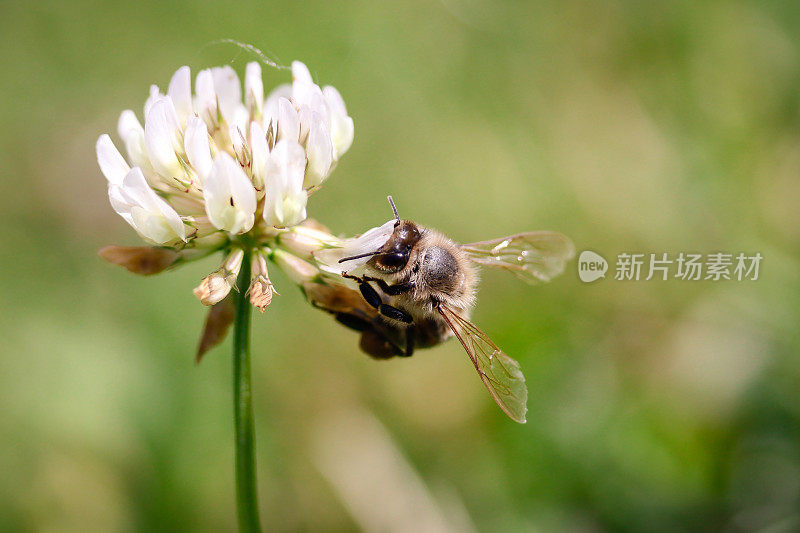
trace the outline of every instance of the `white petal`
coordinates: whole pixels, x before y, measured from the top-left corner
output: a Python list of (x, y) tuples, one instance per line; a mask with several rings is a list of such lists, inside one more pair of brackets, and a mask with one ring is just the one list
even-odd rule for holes
[(167, 94), (172, 100), (176, 110), (179, 121), (182, 125), (186, 123), (187, 118), (191, 115), (192, 111), (191, 78), (189, 66), (183, 66), (176, 71), (171, 80), (169, 85)]
[(122, 184), (122, 193), (129, 201), (138, 206), (147, 210), (156, 211), (160, 210), (159, 202), (165, 203), (152, 189), (146, 181), (140, 169), (135, 167), (130, 172), (126, 174)]
[(265, 167), (265, 193), (264, 218), (266, 223), (276, 227), (289, 227), (297, 224), (306, 218), (306, 210), (307, 194), (302, 188), (305, 166), (305, 152), (298, 142), (287, 140), (282, 140), (277, 143), (270, 154)]
[(232, 125), (229, 129), (229, 135), (234, 153), (238, 161), (245, 162), (248, 158), (248, 150), (245, 137), (245, 130), (236, 125)]
[(319, 113), (324, 118), (327, 125), (330, 124), (329, 114), (323, 93), (319, 86), (314, 83), (306, 66), (298, 60), (292, 63), (292, 71), (293, 77), (291, 101), (298, 110), (305, 105), (309, 107), (312, 111)]
[(149, 96), (145, 103), (144, 108), (144, 116), (146, 117), (151, 107), (156, 101), (165, 96), (160, 91), (158, 85), (151, 85), (150, 88)]
[(185, 151), (189, 162), (196, 172), (201, 184), (205, 181), (212, 167), (212, 159), (210, 150), (209, 137), (207, 127), (204, 121), (197, 116), (191, 116), (188, 121), (184, 138)]
[(230, 195), (238, 209), (250, 217), (250, 225), (244, 230), (247, 231), (252, 227), (253, 217), (257, 206), (255, 192), (251, 181), (247, 176), (239, 165), (233, 159), (228, 160), (235, 164), (235, 169), (239, 172), (233, 171), (230, 180)]
[(329, 174), (333, 163), (333, 149), (328, 130), (320, 117), (314, 113), (311, 127), (306, 145), (306, 152), (308, 163), (305, 176), (304, 188), (308, 189), (322, 183)]
[(206, 69), (200, 71), (197, 75), (195, 84), (196, 98), (194, 108), (196, 112), (206, 123), (209, 129), (212, 130), (216, 127), (218, 120), (217, 102), (213, 77), (210, 69)]
[(300, 106), (309, 104), (311, 99), (311, 94), (312, 94), (314, 85), (297, 82), (294, 82), (292, 86), (292, 91), (291, 100), (294, 105), (299, 108)]
[(256, 195), (251, 182), (237, 162), (227, 153), (222, 152), (217, 157), (213, 164), (203, 189), (206, 205), (206, 211), (212, 224), (219, 229), (227, 231), (233, 234), (249, 231), (254, 222), (254, 215), (256, 207)]
[(119, 215), (129, 224), (135, 229), (132, 218), (130, 215), (130, 205), (122, 192), (121, 184), (119, 185), (110, 184), (108, 190), (109, 200), (111, 205), (115, 212)]
[(312, 111), (319, 114), (322, 118), (327, 128), (330, 128), (330, 121), (331, 119), (329, 110), (321, 89), (316, 84), (310, 94), (310, 98), (308, 104)]
[(109, 192), (109, 197), (113, 208), (147, 241), (159, 245), (178, 240), (186, 240), (185, 227), (176, 211), (153, 191), (149, 186), (139, 168), (134, 168), (125, 177), (121, 185), (111, 185)]
[(293, 61), (291, 66), (292, 70), (292, 74), (293, 82), (297, 82), (309, 84), (313, 84), (313, 80), (307, 67), (305, 64), (299, 61)]
[(345, 104), (340, 94), (336, 88), (332, 86), (325, 86), (322, 90), (327, 105), (331, 113), (336, 113), (347, 116), (347, 112)]
[(330, 113), (327, 107), (324, 96), (321, 89), (316, 84), (307, 84), (296, 82), (293, 85), (291, 101), (298, 110), (304, 106), (308, 106), (313, 111), (319, 114), (323, 117), (326, 125), (330, 126)]
[(302, 192), (286, 192), (283, 196), (280, 210), (282, 221), (281, 227), (290, 227), (298, 224), (307, 218), (306, 206), (308, 196), (303, 190)]
[(133, 166), (141, 167), (147, 178), (147, 175), (152, 175), (153, 169), (146, 151), (144, 130), (132, 110), (126, 110), (121, 113), (118, 123), (118, 132), (125, 145), (129, 160)]
[(284, 98), (280, 98), (278, 102), (278, 125), (277, 123), (278, 140), (283, 140), (298, 141), (300, 128), (297, 112), (291, 102)]
[(228, 124), (232, 124), (236, 107), (242, 104), (240, 82), (236, 73), (232, 67), (227, 65), (223, 67), (216, 67), (211, 70), (214, 82), (214, 89), (216, 93), (221, 114)]
[(185, 242), (186, 240), (186, 228), (176, 210), (168, 203), (163, 199), (154, 194), (153, 193), (153, 198), (156, 202), (156, 206), (161, 215), (167, 223), (174, 234), (176, 236)]
[(354, 127), (352, 118), (348, 116), (344, 102), (335, 87), (327, 86), (322, 90), (331, 116), (330, 132), (334, 150), (334, 157), (336, 161), (349, 149), (352, 144), (354, 133)]
[(99, 165), (102, 172), (110, 184), (120, 185), (126, 175), (130, 170), (129, 166), (117, 149), (110, 138), (107, 134), (103, 134), (98, 139), (96, 146), (96, 152)]
[(267, 98), (264, 104), (262, 121), (262, 125), (266, 133), (271, 123), (274, 132), (278, 121), (278, 103), (281, 98), (290, 99), (291, 97), (291, 85), (287, 84), (283, 84), (274, 89)]
[(331, 132), (331, 136), (334, 148), (335, 159), (338, 160), (344, 153), (348, 151), (352, 144), (354, 136), (354, 129), (353, 118), (349, 117), (338, 117), (332, 119)]
[(292, 88), (291, 84), (281, 84), (274, 88), (267, 97), (265, 101), (265, 107), (271, 104), (276, 105), (279, 98), (283, 98), (290, 99), (292, 92)]
[(171, 227), (166, 219), (142, 208), (136, 207), (131, 208), (131, 215), (134, 227), (142, 238), (149, 242), (157, 245), (161, 245), (176, 241), (175, 228)]
[(302, 146), (295, 141), (285, 140), (277, 143), (270, 155), (267, 165), (270, 174), (278, 177), (277, 183), (283, 188), (289, 188), (295, 190), (301, 190), (305, 165), (305, 152)]
[(244, 133), (248, 132), (247, 131), (250, 120), (250, 115), (244, 105), (240, 104), (235, 108), (233, 115), (228, 123), (231, 127), (235, 127)]
[(181, 149), (180, 126), (176, 112), (170, 97), (162, 97), (153, 103), (146, 118), (145, 127), (145, 144), (149, 158), (155, 171), (164, 177), (169, 178), (184, 177), (185, 175), (176, 154), (176, 149)]
[(313, 254), (323, 270), (337, 274), (344, 272), (349, 272), (367, 263), (371, 257), (366, 257), (354, 259), (339, 263), (339, 259), (376, 251), (388, 241), (394, 231), (396, 220), (392, 219), (380, 226), (369, 230), (357, 238), (349, 239), (340, 247), (317, 251)]
[[(299, 126), (299, 131), (298, 140), (301, 144), (305, 144), (307, 140), (309, 132), (313, 124), (315, 114), (308, 105), (304, 105), (297, 111)], [(316, 117), (319, 117), (318, 113)]]
[(251, 123), (250, 132), (250, 143), (252, 155), (252, 166), (253, 184), (255, 188), (263, 192), (265, 180), (264, 175), (266, 162), (269, 156), (269, 151), (264, 130), (260, 124), (255, 121)]
[(261, 68), (258, 62), (251, 62), (247, 64), (245, 76), (245, 104), (248, 111), (254, 115), (261, 113), (264, 100), (264, 93)]
[(124, 110), (121, 114), (118, 123), (118, 135), (124, 140), (129, 136), (131, 131), (136, 131), (141, 130), (143, 133), (143, 129), (136, 116), (132, 110)]

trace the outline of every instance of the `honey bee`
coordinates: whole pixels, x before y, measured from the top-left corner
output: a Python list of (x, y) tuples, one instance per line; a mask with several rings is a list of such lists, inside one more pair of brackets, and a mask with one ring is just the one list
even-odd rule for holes
[[(411, 356), (415, 349), (435, 346), (454, 336), (460, 341), (493, 399), (508, 416), (519, 423), (524, 423), (527, 410), (527, 388), (519, 363), (504, 353), (491, 339), (469, 320), (474, 305), (478, 280), (477, 266), (496, 267), (513, 273), (529, 283), (546, 282), (563, 271), (565, 263), (575, 255), (571, 240), (559, 233), (545, 231), (522, 233), (482, 242), (458, 244), (439, 232), (407, 220), (401, 220), (390, 195), (394, 218), (339, 247), (318, 251), (314, 255), (325, 271), (338, 277), (339, 283), (309, 283), (304, 286), (305, 295), (313, 305), (330, 313), (342, 324), (361, 333), (360, 348), (370, 356), (380, 359)], [(343, 284), (348, 279), (350, 286)]]

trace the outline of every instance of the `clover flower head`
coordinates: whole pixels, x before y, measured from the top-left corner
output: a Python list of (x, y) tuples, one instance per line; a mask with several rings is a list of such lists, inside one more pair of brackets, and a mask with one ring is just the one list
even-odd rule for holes
[[(310, 255), (316, 250), (341, 243), (325, 227), (307, 219), (308, 196), (323, 184), (352, 143), (354, 128), (340, 93), (333, 86), (318, 87), (303, 62), (292, 63), (292, 83), (278, 86), (265, 97), (260, 63), (250, 62), (246, 67), (243, 87), (234, 69), (229, 66), (201, 70), (194, 79), (194, 91), (189, 66), (178, 68), (164, 92), (154, 84), (144, 105), (142, 124), (133, 110), (122, 111), (117, 125), (118, 145), (105, 133), (95, 143), (100, 172), (107, 178), (110, 205), (151, 247), (105, 247), (100, 256), (146, 276), (217, 251), (226, 256), (218, 270), (207, 276), (193, 292), (205, 305), (216, 305), (232, 290), (248, 290), (252, 304), (263, 311), (275, 292), (267, 271), (267, 259), (280, 266), (296, 281), (312, 279), (321, 273)], [(252, 263), (250, 286), (235, 286), (244, 256)]]

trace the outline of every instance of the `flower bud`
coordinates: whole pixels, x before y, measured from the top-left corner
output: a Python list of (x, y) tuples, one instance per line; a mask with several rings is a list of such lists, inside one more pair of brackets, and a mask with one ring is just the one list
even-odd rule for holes
[(302, 225), (293, 227), (290, 231), (280, 235), (280, 244), (288, 250), (304, 259), (312, 259), (313, 253), (327, 247), (334, 246), (340, 246), (342, 241), (336, 237), (327, 232), (318, 230), (307, 226)]
[(230, 291), (231, 285), (221, 271), (217, 271), (204, 278), (200, 285), (192, 291), (204, 305), (210, 306), (215, 304), (224, 299)]
[(240, 269), (244, 254), (243, 250), (239, 249), (235, 249), (228, 255), (223, 265), (223, 269), (224, 269), (235, 278), (237, 276)]
[(272, 259), (291, 280), (298, 284), (313, 280), (320, 275), (319, 270), (311, 264), (286, 251), (278, 249), (273, 252)]
[(250, 301), (252, 305), (256, 307), (263, 313), (267, 307), (271, 302), (273, 294), (277, 294), (271, 281), (268, 275), (266, 261), (264, 257), (260, 252), (255, 252), (252, 263), (252, 272), (254, 277), (251, 283), (249, 290)]
[(200, 285), (193, 291), (195, 295), (205, 305), (213, 305), (219, 302), (226, 297), (234, 285), (240, 269), (243, 256), (243, 250), (237, 249), (229, 254), (221, 268), (204, 278)]

